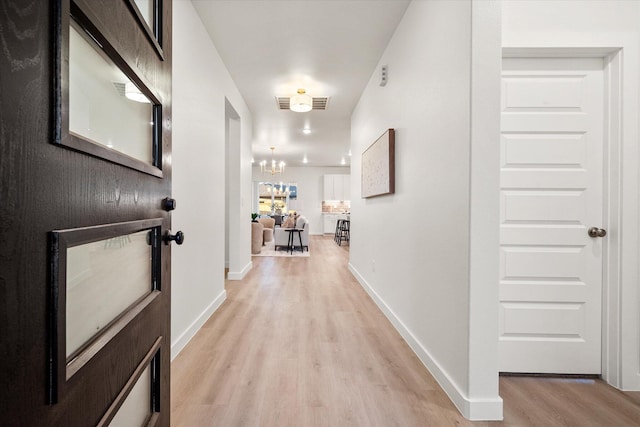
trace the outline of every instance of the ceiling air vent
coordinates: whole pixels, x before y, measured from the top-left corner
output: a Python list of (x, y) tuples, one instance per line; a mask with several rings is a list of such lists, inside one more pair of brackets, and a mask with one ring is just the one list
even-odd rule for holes
[(280, 110), (289, 110), (290, 102), (290, 98), (288, 97), (276, 97), (276, 101)]
[(329, 98), (327, 97), (313, 97), (312, 100), (312, 109), (315, 110), (326, 110)]
[[(312, 97), (312, 110), (326, 110), (329, 101), (329, 97)], [(289, 110), (290, 104), (290, 97), (276, 97), (276, 101), (277, 105), (280, 110)]]

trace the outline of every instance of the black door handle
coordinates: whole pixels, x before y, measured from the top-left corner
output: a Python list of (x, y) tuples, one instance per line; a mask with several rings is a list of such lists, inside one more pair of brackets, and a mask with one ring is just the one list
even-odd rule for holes
[(184, 233), (181, 231), (179, 231), (174, 235), (171, 234), (170, 231), (167, 231), (163, 239), (166, 245), (170, 245), (171, 241), (175, 241), (177, 245), (182, 245), (184, 241)]

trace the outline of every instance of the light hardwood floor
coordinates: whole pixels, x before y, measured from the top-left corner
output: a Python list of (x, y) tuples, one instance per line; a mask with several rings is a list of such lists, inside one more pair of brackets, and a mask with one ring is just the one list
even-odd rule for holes
[(311, 258), (253, 257), (254, 267), (243, 281), (227, 281), (227, 300), (172, 363), (172, 426), (302, 426), (379, 426), (640, 426), (640, 394), (618, 392), (600, 381), (511, 377), (500, 378), (500, 392), (504, 400), (505, 422), (469, 422), (463, 418), (418, 359), (348, 271), (348, 246), (338, 247), (331, 237), (311, 237)]

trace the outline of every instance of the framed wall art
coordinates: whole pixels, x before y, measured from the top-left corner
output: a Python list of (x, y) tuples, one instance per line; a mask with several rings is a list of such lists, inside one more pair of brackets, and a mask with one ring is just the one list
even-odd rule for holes
[(395, 133), (394, 129), (388, 129), (371, 145), (362, 153), (361, 172), (361, 192), (362, 198), (368, 198), (395, 193)]

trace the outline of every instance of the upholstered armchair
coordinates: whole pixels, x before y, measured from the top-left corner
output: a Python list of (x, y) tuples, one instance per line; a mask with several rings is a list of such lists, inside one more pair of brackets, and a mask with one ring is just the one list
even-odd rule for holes
[(258, 222), (262, 224), (264, 228), (263, 229), (263, 246), (267, 242), (269, 242), (273, 240), (275, 224), (275, 219), (271, 218), (263, 218), (258, 218)]
[[(310, 226), (305, 216), (299, 216), (297, 219), (295, 228), (302, 230), (301, 234), (302, 244), (302, 250), (306, 249), (309, 250), (309, 230)], [(276, 251), (280, 247), (287, 249), (289, 236), (290, 232), (285, 231), (288, 229), (279, 227), (274, 229), (274, 243)], [(297, 233), (295, 233), (294, 238), (294, 247), (299, 247), (300, 243), (298, 239)]]

